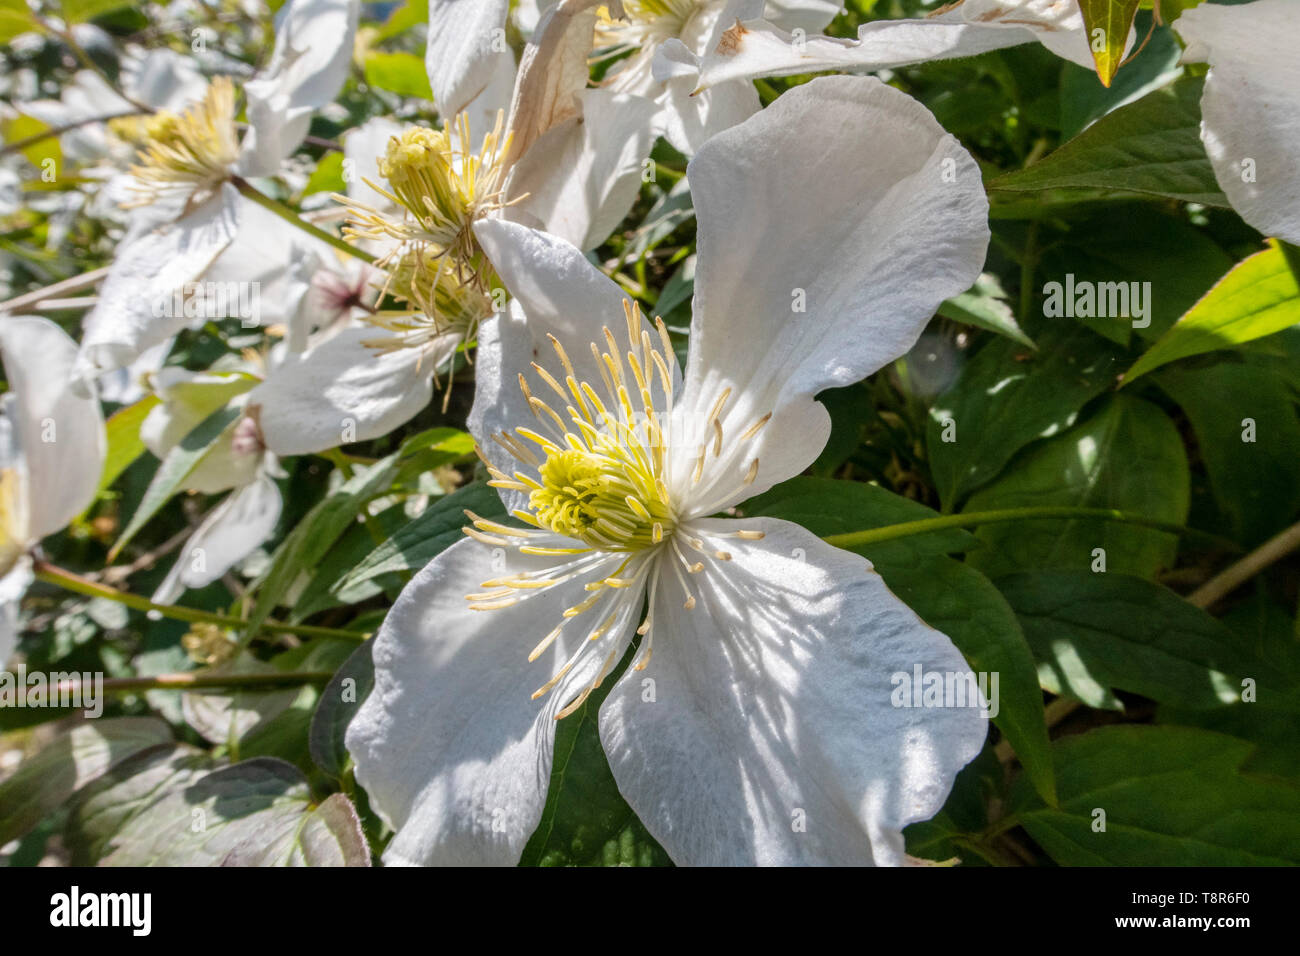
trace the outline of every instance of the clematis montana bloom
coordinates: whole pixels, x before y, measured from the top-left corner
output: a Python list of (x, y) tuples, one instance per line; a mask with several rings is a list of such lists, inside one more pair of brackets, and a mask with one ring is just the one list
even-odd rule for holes
[(1265, 234), (1300, 244), (1300, 182), (1296, 158), (1300, 148), (1300, 56), (1300, 10), (1290, 0), (1260, 0), (1239, 6), (1204, 5), (1187, 10), (1173, 25), (1187, 46), (1182, 61), (1210, 63), (1202, 100), (1201, 136), (1211, 160), (1219, 184), (1242, 219)]
[(274, 173), (305, 137), (312, 111), (329, 103), (346, 80), (360, 0), (291, 0), (277, 17), (277, 42), (267, 73), (247, 85), (249, 131), (241, 141), (236, 127), (236, 93), (230, 77), (215, 77), (200, 100), (181, 113), (157, 112), (140, 125), (137, 160), (132, 169), (133, 218), (85, 324), (78, 373), (89, 378), (133, 363), (141, 354), (182, 330), (190, 320), (158, 308), (176, 289), (203, 276), (215, 281), (233, 273), (241, 281), (261, 281), (262, 275), (242, 271), (250, 257), (235, 246), (238, 238), (263, 235), (273, 215), (240, 195), (230, 180), (235, 175), (268, 175)]
[(631, 664), (600, 707), (599, 734), (621, 793), (676, 862), (685, 864), (902, 863), (904, 826), (938, 811), (958, 770), (979, 752), (987, 726), (976, 710), (892, 708), (890, 674), (903, 670), (969, 671), (956, 647), (891, 594), (864, 558), (829, 546), (798, 525), (779, 520), (714, 517), (808, 466), (828, 438), (831, 420), (816, 394), (857, 381), (908, 351), (941, 301), (968, 288), (978, 276), (988, 243), (987, 206), (975, 162), (920, 104), (870, 77), (814, 79), (704, 146), (687, 169), (700, 226), (690, 361), (681, 375), (662, 322), (655, 329), (573, 245), (515, 223), (487, 220), (475, 230), (514, 300), (481, 329), (476, 402), (469, 421), (507, 507), (523, 527), (481, 519), (407, 585), (374, 641), (375, 687), (348, 729), (347, 744), (372, 805), (396, 831), (385, 858), (397, 864), (514, 864), (540, 817), (549, 785), (556, 718), (574, 711), (626, 655)]
[(1037, 40), (1063, 58), (1092, 70), (1094, 60), (1077, 0), (957, 0), (925, 18), (873, 21), (860, 26), (856, 41), (818, 35), (805, 30), (797, 34), (777, 20), (762, 17), (763, 0), (731, 0), (720, 38), (701, 53), (669, 40), (654, 68), (659, 76), (697, 77), (697, 89), (704, 90), (740, 80), (835, 70), (865, 72), (937, 60), (969, 56)]
[(97, 398), (81, 395), (68, 387), (77, 350), (74, 342), (57, 325), (41, 317), (0, 317), (0, 352), (10, 390), (0, 398), (0, 667), (15, 647), (18, 603), (32, 579), (30, 552), (42, 538), (59, 531), (79, 514), (94, 500), (106, 453), (105, 425)]

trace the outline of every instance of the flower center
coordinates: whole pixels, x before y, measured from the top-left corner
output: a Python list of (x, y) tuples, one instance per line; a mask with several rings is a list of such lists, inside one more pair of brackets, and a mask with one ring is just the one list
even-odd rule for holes
[[(161, 110), (145, 120), (134, 131), (141, 138), (138, 162), (130, 169), (137, 181), (134, 189), (141, 197), (129, 205), (138, 206), (147, 205), (164, 193), (179, 188), (198, 189), (214, 186), (228, 177), (231, 165), (238, 159), (239, 147), (234, 120), (235, 112), (234, 89), (230, 78), (222, 76), (212, 80), (203, 99), (179, 115)], [(123, 127), (123, 136), (132, 134)]]
[(567, 353), (557, 339), (550, 340), (565, 371), (563, 385), (539, 364), (532, 365), (540, 380), (559, 397), (564, 415), (534, 394), (521, 374), (520, 387), (541, 429), (520, 428), (493, 438), (523, 465), (536, 471), (533, 475), (521, 469), (511, 476), (492, 468), (493, 485), (528, 493), (528, 510), (515, 511), (516, 516), (537, 528), (579, 540), (597, 551), (637, 552), (657, 546), (674, 533), (677, 521), (666, 483), (666, 440), (652, 394), (656, 384), (671, 407), (671, 343), (660, 321), (658, 349), (643, 326), (639, 309), (625, 301), (629, 348), (623, 355), (611, 330), (604, 328), (607, 350), (591, 345), (601, 373), (603, 390), (578, 380)]
[(466, 265), (479, 254), (472, 232), (473, 221), (502, 204), (501, 194), (510, 137), (503, 135), (504, 116), (499, 111), (494, 129), (484, 137), (481, 149), (475, 154), (467, 145), (470, 133), (467, 113), (456, 118), (455, 144), (448, 131), (412, 126), (390, 139), (384, 155), (378, 159), (378, 169), (391, 188), (387, 190), (365, 179), (368, 185), (404, 211), (400, 222), (373, 207), (341, 196), (334, 197), (351, 209), (351, 218), (345, 233), (349, 239), (397, 239), (403, 242), (433, 246), (437, 255), (449, 253)]

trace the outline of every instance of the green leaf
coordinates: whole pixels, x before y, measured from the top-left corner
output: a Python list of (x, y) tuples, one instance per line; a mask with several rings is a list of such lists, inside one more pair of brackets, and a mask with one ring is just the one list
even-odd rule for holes
[[(52, 161), (56, 178), (62, 171), (63, 154), (58, 136), (48, 136), (33, 142), (22, 150), (22, 153), (38, 171), (44, 172), (46, 160)], [(26, 114), (19, 114), (3, 124), (4, 138), (7, 142), (16, 142), (45, 133), (51, 129), (50, 125)]]
[[(1060, 799), (1059, 809), (1037, 808), (1020, 812), (1020, 822), (1058, 864), (1079, 866), (1256, 866), (1300, 863), (1300, 788), (1281, 781), (1240, 771), (1253, 749), (1249, 742), (1201, 730), (1180, 727), (1127, 725), (1097, 728), (1085, 734), (1064, 737), (1053, 745)], [(1093, 829), (1097, 809), (1105, 812), (1105, 830)]]
[(0, 0), (0, 42), (7, 43), (16, 36), (24, 33), (39, 30), (38, 25), (24, 0)]
[(1128, 37), (1133, 24), (1140, 0), (1077, 0), (1083, 16), (1087, 37), (1091, 46), (1098, 76), (1103, 86), (1109, 87), (1124, 58)]
[(367, 84), (399, 95), (429, 100), (433, 97), (423, 59), (412, 54), (403, 52), (391, 53), (376, 51), (370, 53), (365, 60), (364, 71)]
[(947, 300), (940, 305), (937, 313), (946, 319), (997, 333), (1032, 349), (1037, 349), (1036, 345), (1021, 329), (1005, 299), (1005, 294), (993, 276), (984, 273), (972, 290)]
[(483, 483), (474, 483), (466, 486), (440, 500), (380, 545), (337, 585), (335, 592), (345, 602), (353, 589), (380, 575), (421, 568), (436, 556), (463, 536), (462, 529), (467, 522), (464, 513), (467, 509), (487, 518), (497, 520), (506, 518), (505, 509), (496, 490)]
[(620, 794), (601, 745), (598, 730), (598, 711), (609, 691), (620, 678), (636, 649), (632, 649), (608, 679), (577, 711), (559, 722), (555, 736), (554, 757), (547, 800), (537, 828), (521, 854), (520, 866), (663, 866), (672, 863), (664, 850), (654, 840)]
[[(879, 561), (875, 567), (891, 590), (927, 623), (950, 638), (975, 672), (989, 674), (990, 709), (997, 708), (992, 721), (1010, 742), (1035, 787), (1047, 802), (1055, 803), (1055, 788), (1043, 704), (1033, 657), (1013, 611), (993, 584), (969, 565), (944, 556), (917, 556)], [(996, 693), (991, 680), (996, 673), (998, 682)]]
[[(1190, 495), (1189, 467), (1178, 430), (1157, 406), (1128, 396), (1113, 396), (1086, 421), (1030, 450), (994, 482), (972, 495), (963, 510), (978, 511), (1049, 505), (1120, 509), (1178, 525), (1186, 520)], [(1120, 522), (1085, 520), (1035, 520), (983, 526), (975, 535), (986, 546), (969, 554), (968, 562), (992, 577), (1017, 571), (1045, 568), (1091, 568), (1097, 559), (1094, 549), (1104, 549), (1106, 570), (1149, 577), (1172, 562), (1178, 541), (1171, 534)]]
[(953, 509), (967, 494), (996, 477), (1022, 446), (1059, 433), (1075, 423), (1081, 407), (1110, 387), (1119, 364), (1117, 350), (1100, 337), (1079, 326), (1060, 324), (1047, 327), (1039, 337), (1041, 350), (1027, 355), (1019, 344), (1005, 340), (989, 341), (967, 364), (956, 381), (933, 405), (927, 427), (927, 446), (936, 487), (947, 510)]
[(428, 15), (428, 0), (409, 0), (394, 9), (382, 26), (378, 28), (374, 40), (379, 41), (400, 35), (418, 24), (427, 23)]
[(223, 437), (228, 439), (227, 431), (242, 414), (242, 409), (232, 406), (223, 406), (210, 414), (169, 452), (162, 462), (128, 525), (111, 549), (108, 559), (111, 563), (122, 549), (168, 500), (182, 488), (186, 480), (198, 466), (201, 460)]
[(52, 741), (20, 764), (17, 770), (0, 784), (0, 846), (24, 834), (48, 814), (62, 805), (77, 791), (136, 753), (172, 739), (171, 732), (161, 720), (143, 717), (120, 717), (85, 721)]
[[(257, 758), (186, 778), (184, 785), (162, 790), (153, 800), (130, 815), (108, 844), (111, 848), (100, 864), (110, 866), (369, 866), (369, 854), (354, 811), (340, 793), (312, 808), (307, 780), (292, 765), (271, 758)], [(176, 775), (165, 778), (174, 785)]]
[(64, 835), (75, 866), (93, 866), (112, 849), (113, 836), (131, 819), (165, 792), (182, 789), (211, 770), (216, 765), (205, 752), (187, 744), (159, 744), (142, 750), (122, 761), (77, 794), (71, 803)]
[(63, 0), (59, 5), (63, 17), (68, 24), (86, 22), (112, 11), (129, 5), (129, 0)]
[[(1044, 280), (1044, 297), (1050, 282), (1059, 283), (1062, 312), (1097, 333), (1127, 347), (1134, 331), (1143, 339), (1153, 340), (1168, 330), (1187, 309), (1191, 308), (1232, 265), (1232, 258), (1202, 230), (1191, 225), (1184, 218), (1163, 214), (1141, 204), (1131, 203), (1107, 207), (1074, 224), (1043, 252), (1037, 272)], [(1140, 296), (1145, 318), (1098, 314), (1103, 292), (1106, 298), (1106, 312), (1110, 312), (1111, 287), (1101, 283), (1128, 283), (1130, 312), (1138, 312), (1133, 296)], [(1085, 281), (1095, 286), (1093, 317), (1084, 317), (1079, 309), (1067, 309), (1067, 291), (1074, 290), (1075, 306), (1081, 305), (1079, 292)], [(1043, 314), (1056, 323), (1063, 316), (1048, 314), (1048, 301), (1043, 301)], [(1115, 304), (1117, 314), (1125, 304), (1121, 298)]]
[(140, 426), (151, 411), (162, 402), (156, 395), (147, 395), (132, 405), (119, 409), (106, 421), (107, 451), (104, 468), (99, 487), (100, 492), (106, 489), (146, 450), (140, 436)]
[(1293, 396), (1275, 363), (1257, 360), (1246, 363), (1221, 362), (1205, 368), (1167, 367), (1156, 373), (1155, 382), (1181, 406), (1192, 427), (1216, 502), (1228, 518), (1234, 534), (1246, 545), (1256, 545), (1291, 523), (1300, 507), (1300, 425)]
[(1230, 349), (1300, 323), (1300, 285), (1282, 246), (1274, 241), (1269, 248), (1237, 264), (1124, 374), (1121, 385), (1127, 385), (1146, 373), (1176, 360), (1221, 349)]
[[(938, 517), (932, 509), (874, 485), (823, 478), (795, 477), (744, 503), (741, 510), (746, 517), (773, 517), (793, 522), (822, 537)], [(973, 547), (976, 541), (971, 533), (961, 529), (947, 530), (851, 549), (875, 561), (960, 552)]]
[(374, 642), (370, 639), (357, 648), (322, 691), (310, 726), (309, 745), (311, 755), (317, 766), (335, 779), (341, 779), (350, 759), (344, 741), (347, 726), (368, 695), (374, 684), (374, 668), (372, 655)]
[(332, 152), (325, 155), (318, 163), (303, 189), (303, 196), (321, 192), (331, 192), (344, 193), (346, 189), (346, 183), (343, 176), (343, 165), (344, 157), (341, 152)]
[(1133, 692), (1163, 703), (1198, 709), (1222, 707), (1242, 703), (1243, 677), (1255, 678), (1259, 700), (1270, 699), (1275, 706), (1300, 705), (1284, 678), (1275, 669), (1241, 653), (1228, 627), (1162, 586), (1128, 575), (1079, 571), (1042, 571), (999, 578), (997, 585), (1018, 616), (1028, 642), (1038, 660), (1041, 686), (1054, 694), (1066, 694), (1096, 708), (1123, 709), (1112, 688)]
[(1187, 77), (1106, 115), (1089, 128), (1032, 166), (998, 176), (988, 185), (991, 190), (1013, 192), (1091, 189), (1116, 190), (1224, 207), (1229, 204), (1220, 190), (1200, 137), (1200, 100), (1204, 79)]

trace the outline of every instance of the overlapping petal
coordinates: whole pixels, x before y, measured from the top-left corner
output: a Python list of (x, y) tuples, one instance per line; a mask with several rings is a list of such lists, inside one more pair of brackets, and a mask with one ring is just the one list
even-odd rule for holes
[[(957, 772), (979, 752), (988, 728), (977, 707), (903, 708), (891, 704), (895, 672), (969, 673), (969, 667), (947, 637), (929, 627), (887, 588), (865, 559), (831, 547), (801, 527), (774, 519), (694, 521), (687, 530), (711, 546), (725, 546), (732, 560), (709, 563), (688, 581), (698, 602), (686, 611), (682, 576), (662, 573), (654, 609), (653, 656), (645, 671), (630, 672), (612, 689), (600, 712), (600, 736), (620, 791), (676, 863), (691, 865), (899, 864), (903, 863), (903, 826), (932, 816), (942, 807)], [(717, 536), (742, 528), (766, 534), (760, 542)]]

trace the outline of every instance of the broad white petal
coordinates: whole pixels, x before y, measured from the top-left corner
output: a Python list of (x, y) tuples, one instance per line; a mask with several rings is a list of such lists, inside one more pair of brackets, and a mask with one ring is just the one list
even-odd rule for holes
[[(699, 521), (685, 530), (734, 555), (726, 562), (705, 558), (706, 570), (688, 577), (697, 604), (688, 611), (679, 575), (661, 571), (653, 615), (653, 653), (645, 670), (631, 671), (614, 687), (600, 710), (601, 739), (620, 791), (676, 863), (687, 865), (903, 864), (903, 826), (932, 817), (942, 806), (958, 771), (980, 751), (988, 727), (978, 708), (918, 708), (893, 707), (894, 673), (969, 673), (969, 667), (947, 637), (929, 627), (888, 590), (865, 559), (831, 547), (796, 524), (762, 519)], [(743, 528), (765, 532), (761, 542), (714, 536)]]
[(513, 57), (505, 40), (505, 26), (509, 5), (508, 0), (430, 0), (428, 14), (428, 44), (426, 50), (426, 66), (436, 108), (444, 118), (453, 117), (490, 86), (504, 59), (513, 71)]
[[(824, 77), (790, 90), (758, 115), (710, 140), (687, 169), (699, 227), (690, 356), (684, 392), (675, 410), (675, 441), (695, 446), (712, 440), (709, 412), (727, 388), (731, 390), (722, 417), (723, 455), (710, 459), (711, 476), (692, 484), (693, 515), (736, 502), (797, 473), (814, 459), (828, 433), (815, 425), (809, 401), (823, 389), (855, 383), (903, 354), (914, 344), (940, 302), (969, 288), (980, 273), (988, 243), (987, 204), (976, 162), (919, 102), (871, 77)], [(675, 455), (673, 489), (686, 488), (694, 462)], [(775, 418), (751, 440), (740, 439), (769, 412)], [(759, 459), (758, 474), (747, 486), (736, 481)], [(735, 491), (730, 499), (717, 500), (718, 481)]]
[(856, 41), (807, 33), (798, 35), (776, 23), (760, 19), (734, 23), (702, 57), (699, 85), (704, 89), (728, 80), (810, 73), (826, 70), (865, 72), (942, 59), (963, 57), (1038, 40), (1066, 59), (1091, 69), (1093, 61), (1075, 0), (1002, 0), (993, 6), (983, 2), (978, 10), (962, 10), (976, 5), (970, 0), (963, 6), (931, 18), (874, 21), (860, 26)]
[(402, 348), (383, 354), (365, 343), (388, 339), (391, 334), (367, 325), (343, 330), (304, 352), (286, 354), (283, 363), (269, 372), (264, 382), (251, 391), (248, 404), (261, 406), (260, 423), (267, 446), (279, 456), (314, 453), (353, 442), (379, 438), (410, 419), (430, 402), (435, 371), (449, 356), (459, 340), (448, 335), (424, 348)]
[(556, 5), (547, 11), (521, 57), (509, 118), (510, 148), (506, 157), (507, 164), (514, 165), (546, 131), (580, 113), (580, 98), (589, 81), (588, 58), (592, 50), (596, 17), (594, 9), (597, 0), (582, 0), (576, 4)]
[(52, 321), (34, 317), (4, 317), (0, 319), (0, 350), (10, 391), (6, 410), (23, 465), (17, 491), (23, 500), (16, 503), (14, 536), (31, 543), (64, 527), (90, 504), (95, 495), (106, 457), (105, 424), (97, 398), (71, 386), (77, 353), (76, 343)]
[[(587, 597), (584, 583), (609, 574), (621, 559), (605, 556), (562, 585), (525, 591), (517, 604), (493, 610), (469, 610), (465, 595), (482, 591), (486, 580), (556, 567), (555, 558), (533, 558), (465, 539), (442, 553), (406, 586), (374, 640), (375, 686), (347, 730), (346, 742), (372, 806), (397, 832), (384, 857), (389, 864), (514, 865), (540, 817), (549, 785), (556, 713), (598, 674), (609, 654), (625, 646), (642, 596), (633, 589), (617, 589), (600, 605), (569, 619), (559, 637), (533, 664), (527, 661), (530, 651), (563, 619), (563, 611)], [(536, 701), (530, 698), (581, 647), (584, 654), (550, 694)], [(614, 619), (600, 640), (588, 641), (588, 635), (612, 614)]]
[(664, 90), (659, 99), (662, 105), (665, 138), (678, 150), (688, 156), (692, 156), (713, 136), (742, 122), (760, 109), (760, 103), (756, 89), (749, 80), (725, 82), (695, 94), (695, 78), (671, 78), (663, 84)]
[(1201, 136), (1214, 167), (1216, 179), (1236, 211), (1256, 230), (1300, 244), (1300, 177), (1297, 157), (1300, 153), (1300, 55), (1300, 17), (1294, 3), (1283, 0), (1260, 0), (1239, 6), (1203, 5), (1186, 11), (1174, 26), (1187, 45), (1184, 62), (1209, 61), (1210, 67), (1202, 99)]
[(248, 175), (273, 175), (283, 159), (291, 155), (307, 134), (312, 113), (333, 101), (345, 81), (351, 62), (361, 0), (290, 0), (276, 17), (276, 42), (271, 61), (264, 73), (245, 85), (249, 130), (242, 145), (241, 170)]
[(137, 59), (129, 59), (123, 70), (122, 81), (124, 91), (134, 99), (156, 108), (179, 112), (205, 95), (208, 83), (195, 60), (167, 48), (155, 48), (144, 53)]
[(89, 377), (128, 365), (148, 348), (171, 337), (194, 321), (174, 309), (173, 293), (198, 277), (232, 241), (237, 230), (241, 206), (239, 194), (227, 183), (219, 193), (171, 225), (133, 237), (120, 244), (110, 271), (99, 291), (97, 304), (84, 319), (81, 355), (78, 364), (79, 375)]
[(234, 490), (208, 514), (180, 551), (175, 563), (153, 597), (155, 603), (173, 603), (186, 589), (203, 587), (219, 578), (250, 554), (271, 535), (280, 516), (282, 505), (281, 495), (274, 481), (262, 473), (251, 482)]
[(653, 121), (658, 109), (655, 103), (643, 98), (593, 88), (582, 95), (582, 114), (555, 126), (534, 143), (511, 173), (508, 196), (527, 197), (507, 208), (506, 214), (516, 221), (538, 221), (545, 230), (584, 250), (598, 247), (621, 222), (635, 200), (642, 181), (643, 165), (656, 135)]

